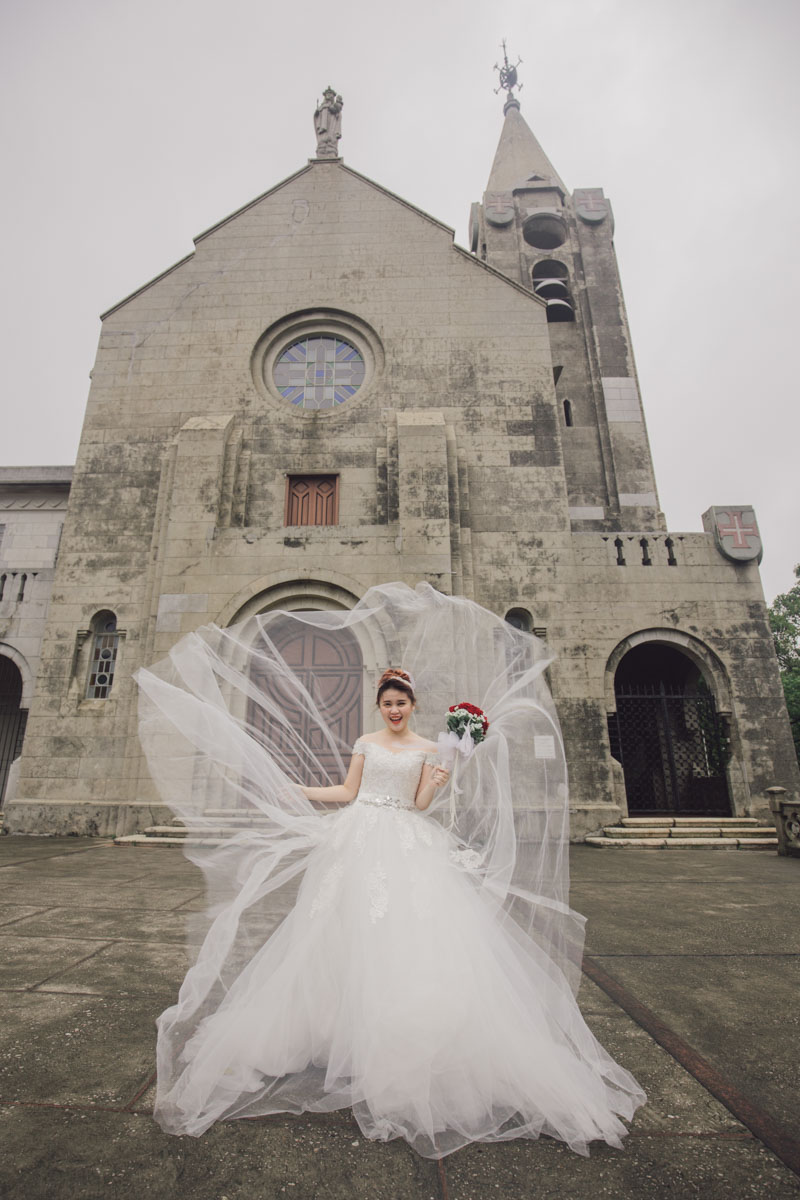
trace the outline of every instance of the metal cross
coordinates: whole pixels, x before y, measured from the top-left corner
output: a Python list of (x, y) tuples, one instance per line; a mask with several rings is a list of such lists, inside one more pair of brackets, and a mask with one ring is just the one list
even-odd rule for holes
[(519, 57), (516, 64), (510, 64), (508, 59), (505, 38), (501, 44), (503, 51), (503, 66), (495, 64), (494, 68), (499, 74), (499, 82), (500, 86), (494, 90), (496, 95), (502, 90), (507, 90), (510, 96), (514, 88), (521, 90), (523, 85), (518, 83), (517, 68), (523, 61)]

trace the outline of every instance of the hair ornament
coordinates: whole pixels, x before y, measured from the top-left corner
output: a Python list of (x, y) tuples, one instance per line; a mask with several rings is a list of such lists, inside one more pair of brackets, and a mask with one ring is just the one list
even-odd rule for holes
[(413, 676), (409, 673), (402, 669), (394, 668), (388, 668), (381, 676), (379, 680), (379, 687), (393, 679), (401, 682), (411, 687), (413, 692), (415, 689), (415, 682)]

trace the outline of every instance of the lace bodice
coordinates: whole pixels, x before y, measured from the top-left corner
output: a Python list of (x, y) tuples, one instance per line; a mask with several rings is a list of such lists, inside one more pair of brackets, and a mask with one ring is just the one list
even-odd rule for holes
[(427, 751), (423, 748), (398, 751), (391, 751), (376, 743), (359, 738), (353, 748), (353, 754), (362, 754), (365, 760), (361, 783), (357, 800), (375, 803), (379, 802), (394, 807), (413, 808), (423, 764), (427, 762), (433, 764), (439, 760), (436, 753)]

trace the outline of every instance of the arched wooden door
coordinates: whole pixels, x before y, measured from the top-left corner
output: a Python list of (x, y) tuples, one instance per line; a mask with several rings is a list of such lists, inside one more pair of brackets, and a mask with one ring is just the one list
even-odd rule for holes
[(19, 669), (9, 658), (0, 655), (0, 805), (2, 802), (11, 765), (21, 753), (27, 718), (27, 709), (21, 708), (22, 690), (22, 679)]
[[(284, 659), (314, 698), (342, 748), (351, 747), (362, 731), (362, 708), (363, 668), (361, 651), (356, 638), (347, 630), (331, 631), (303, 625), (289, 618), (271, 624), (268, 634)], [(261, 689), (269, 688), (303, 743), (312, 750), (330, 779), (341, 782), (334, 754), (322, 740), (317, 729), (291, 696), (273, 682), (268, 683), (257, 661), (251, 672), (251, 679)], [(266, 719), (264, 712), (252, 705), (249, 720), (257, 726)], [(309, 785), (326, 783), (329, 779), (303, 780)], [(271, 739), (280, 739), (279, 731), (273, 728), (269, 731)], [(291, 756), (290, 746), (285, 745), (280, 748)], [(343, 756), (347, 759), (347, 749), (342, 749)]]

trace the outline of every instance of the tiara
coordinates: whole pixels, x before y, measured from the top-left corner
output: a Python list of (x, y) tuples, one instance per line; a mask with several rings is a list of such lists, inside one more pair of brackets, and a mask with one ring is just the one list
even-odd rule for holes
[(385, 675), (380, 682), (387, 682), (394, 679), (411, 687), (412, 691), (415, 690), (415, 682), (413, 676), (407, 672), (403, 675), (392, 673)]

